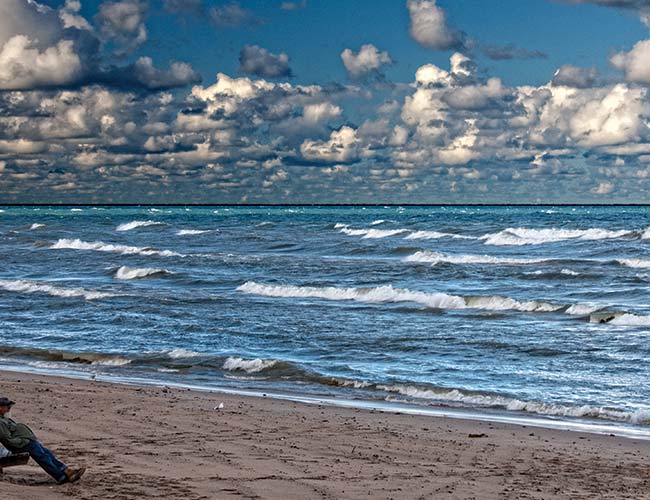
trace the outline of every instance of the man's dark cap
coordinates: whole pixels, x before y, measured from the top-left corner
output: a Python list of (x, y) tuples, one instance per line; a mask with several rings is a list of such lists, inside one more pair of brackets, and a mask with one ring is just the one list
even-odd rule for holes
[(0, 397), (0, 406), (11, 406), (15, 404), (15, 402), (6, 397)]

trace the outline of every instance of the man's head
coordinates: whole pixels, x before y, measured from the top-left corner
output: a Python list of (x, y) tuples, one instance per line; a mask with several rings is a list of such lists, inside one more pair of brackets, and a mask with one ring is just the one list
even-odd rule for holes
[(0, 416), (3, 416), (10, 411), (11, 408), (15, 403), (8, 398), (4, 397), (0, 397)]

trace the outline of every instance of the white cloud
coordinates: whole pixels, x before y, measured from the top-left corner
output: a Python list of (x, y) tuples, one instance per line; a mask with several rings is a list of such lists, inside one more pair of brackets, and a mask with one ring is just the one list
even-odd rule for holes
[(438, 50), (456, 49), (462, 47), (463, 43), (461, 35), (447, 25), (446, 14), (443, 9), (436, 5), (436, 0), (407, 0), (407, 6), (410, 16), (410, 34), (419, 44), (425, 47)]
[(380, 52), (373, 44), (364, 44), (356, 54), (351, 49), (347, 48), (340, 55), (345, 67), (351, 76), (355, 78), (363, 76), (380, 70), (382, 66), (392, 64), (393, 62), (388, 52)]
[(9, 90), (68, 84), (77, 80), (82, 74), (82, 66), (79, 56), (75, 53), (72, 40), (61, 40), (54, 46), (41, 51), (36, 47), (33, 41), (23, 35), (16, 35), (7, 41), (0, 50), (0, 89)]
[(643, 40), (636, 43), (632, 49), (628, 52), (621, 52), (614, 55), (610, 58), (611, 65), (624, 72), (626, 80), (635, 83), (650, 84), (650, 40)]
[(305, 140), (302, 144), (300, 148), (301, 153), (305, 159), (314, 161), (335, 162), (343, 163), (352, 161), (358, 159), (359, 155), (359, 140), (354, 129), (348, 126), (344, 126), (337, 130), (332, 132), (328, 141), (323, 141)]
[(597, 186), (591, 190), (594, 194), (603, 195), (611, 193), (614, 189), (615, 187), (613, 183), (609, 182), (602, 182)]
[(128, 54), (147, 40), (148, 34), (144, 22), (148, 7), (146, 3), (139, 0), (123, 0), (112, 2), (108, 1), (101, 4), (97, 16), (97, 20), (100, 25), (101, 32), (107, 38), (116, 42), (119, 46), (117, 53), (121, 55)]

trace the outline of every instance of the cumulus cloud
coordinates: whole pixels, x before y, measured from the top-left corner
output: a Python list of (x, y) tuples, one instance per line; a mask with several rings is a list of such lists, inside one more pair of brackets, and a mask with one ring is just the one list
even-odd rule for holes
[(355, 130), (348, 126), (344, 126), (339, 130), (333, 131), (328, 141), (321, 141), (305, 140), (302, 144), (300, 148), (301, 153), (305, 159), (320, 162), (331, 162), (344, 163), (357, 160), (359, 156), (359, 141)]
[(393, 64), (393, 61), (387, 51), (381, 52), (373, 44), (364, 44), (356, 54), (347, 47), (340, 55), (344, 65), (351, 77), (357, 78), (371, 74), (380, 74), (380, 71), (383, 66)]
[(290, 77), (292, 74), (289, 64), (289, 58), (286, 53), (274, 54), (263, 48), (256, 45), (247, 45), (241, 50), (239, 58), (240, 65), (239, 69), (240, 73), (269, 78)]
[(459, 49), (464, 46), (463, 35), (459, 32), (450, 27), (447, 23), (446, 12), (436, 4), (436, 0), (407, 0), (407, 6), (410, 16), (410, 33), (413, 39), (424, 47), (439, 50)]
[(621, 52), (614, 55), (610, 58), (610, 63), (616, 68), (624, 72), (626, 80), (636, 83), (646, 84), (650, 83), (650, 40), (643, 40), (636, 43), (632, 49), (628, 52)]
[(596, 68), (582, 68), (567, 64), (560, 67), (555, 73), (552, 80), (552, 84), (556, 86), (565, 86), (579, 88), (587, 88), (592, 87), (595, 85), (598, 75)]
[(7, 90), (25, 89), (69, 84), (79, 79), (82, 74), (82, 65), (79, 57), (75, 51), (71, 40), (61, 40), (54, 46), (41, 51), (36, 47), (34, 42), (25, 36), (17, 35), (7, 41), (0, 50), (0, 89)]
[(101, 4), (96, 19), (99, 24), (102, 35), (107, 39), (114, 41), (117, 45), (116, 53), (119, 55), (125, 55), (131, 52), (146, 41), (148, 36), (147, 30), (144, 23), (148, 8), (147, 3), (139, 0), (124, 0), (120, 1), (109, 1)]
[(135, 63), (121, 68), (116, 68), (106, 71), (102, 74), (97, 76), (99, 81), (121, 87), (139, 87), (150, 90), (164, 90), (183, 86), (191, 84), (199, 83), (201, 79), (200, 75), (188, 64), (183, 62), (172, 62), (168, 70), (161, 70), (155, 67), (151, 58), (144, 56), (137, 59)]

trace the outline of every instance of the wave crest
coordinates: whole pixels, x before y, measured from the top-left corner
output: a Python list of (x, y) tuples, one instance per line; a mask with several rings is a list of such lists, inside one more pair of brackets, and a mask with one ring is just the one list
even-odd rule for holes
[(491, 233), (480, 237), (487, 245), (506, 246), (536, 245), (576, 239), (583, 240), (597, 240), (619, 238), (636, 234), (636, 231), (624, 230), (613, 231), (599, 228), (581, 229), (576, 229), (572, 230), (551, 228), (545, 229), (508, 228), (497, 233)]
[(185, 230), (180, 230), (175, 233), (180, 236), (189, 235), (197, 235), (212, 232), (212, 230), (207, 230), (187, 229), (183, 229)]
[(350, 236), (360, 236), (364, 239), (379, 239), (388, 237), (403, 233), (408, 231), (405, 229), (395, 229), (391, 230), (371, 229), (352, 229), (348, 227), (341, 227), (340, 232)]
[(243, 371), (247, 373), (257, 373), (274, 366), (278, 362), (275, 360), (253, 359), (247, 359), (236, 357), (228, 357), (223, 365), (223, 369), (229, 371)]
[(521, 259), (501, 257), (497, 257), (486, 255), (446, 255), (438, 252), (426, 251), (419, 251), (403, 259), (406, 262), (430, 263), (435, 265), (440, 262), (458, 264), (495, 264), (520, 265), (544, 262), (550, 259)]
[(122, 266), (116, 271), (115, 275), (116, 279), (125, 280), (139, 279), (152, 276), (156, 276), (168, 274), (172, 274), (170, 272), (164, 269), (150, 268), (131, 268), (126, 266)]
[(26, 293), (45, 293), (51, 296), (68, 298), (75, 297), (82, 297), (87, 300), (91, 300), (107, 298), (116, 296), (114, 294), (87, 290), (83, 288), (75, 287), (68, 288), (60, 287), (33, 281), (23, 280), (0, 280), (0, 287), (7, 291)]
[(122, 223), (117, 226), (116, 231), (120, 231), (120, 232), (133, 230), (139, 227), (143, 227), (157, 225), (163, 225), (166, 223), (151, 220), (143, 221), (136, 220), (126, 223)]
[(181, 257), (185, 256), (179, 253), (167, 250), (157, 250), (147, 247), (138, 247), (106, 243), (101, 241), (91, 242), (86, 242), (79, 239), (60, 239), (48, 248), (53, 249), (63, 249), (90, 250), (106, 252), (113, 252), (123, 254), (137, 254), (149, 256), (156, 255), (168, 257), (174, 256)]

